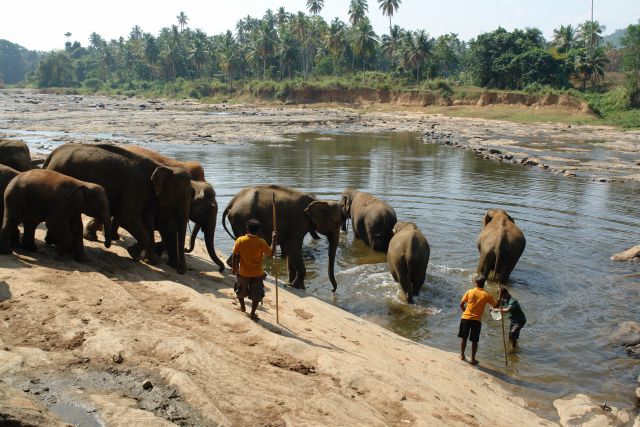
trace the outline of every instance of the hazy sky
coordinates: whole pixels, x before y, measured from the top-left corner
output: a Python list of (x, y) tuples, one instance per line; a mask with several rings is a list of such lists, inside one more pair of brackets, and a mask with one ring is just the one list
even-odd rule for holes
[[(201, 29), (210, 35), (232, 29), (239, 18), (249, 15), (256, 17), (262, 16), (267, 8), (276, 9), (283, 5), (289, 13), (305, 9), (306, 0), (186, 0), (177, 1), (105, 0), (99, 2), (74, 0), (3, 0), (0, 9), (0, 39), (6, 39), (30, 49), (47, 50), (64, 47), (64, 32), (72, 32), (72, 38), (87, 46), (90, 33), (95, 31), (106, 39), (127, 37), (132, 27), (137, 24), (145, 31), (156, 35), (162, 27), (177, 23), (176, 15), (183, 10), (189, 18), (189, 27)], [(451, 32), (457, 33), (462, 39), (467, 40), (479, 34), (502, 26), (508, 29), (538, 26), (549, 39), (553, 30), (561, 24), (577, 24), (589, 18), (591, 0), (442, 0), (438, 1), (420, 0), (403, 0), (399, 11), (392, 22), (408, 29), (424, 29), (434, 36)], [(595, 0), (595, 18), (607, 27), (606, 34), (640, 20), (640, 0)], [(349, 0), (325, 0), (325, 7), (321, 14), (325, 19), (330, 20), (337, 16), (346, 21)], [(388, 30), (388, 19), (381, 14), (376, 0), (369, 0), (369, 16), (378, 35)]]

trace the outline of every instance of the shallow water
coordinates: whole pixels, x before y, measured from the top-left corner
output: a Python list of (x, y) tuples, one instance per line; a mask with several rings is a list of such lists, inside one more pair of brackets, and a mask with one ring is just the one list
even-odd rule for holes
[[(342, 190), (349, 186), (372, 193), (389, 202), (396, 210), (399, 220), (416, 221), (429, 240), (431, 251), (427, 281), (415, 306), (406, 305), (386, 268), (386, 255), (373, 252), (349, 232), (342, 235), (336, 263), (338, 291), (332, 296), (326, 272), (327, 241), (308, 241), (304, 250), (308, 272), (306, 284), (310, 293), (409, 338), (452, 352), (459, 352), (458, 326), (460, 297), (470, 287), (478, 256), (475, 240), (481, 228), (483, 215), (488, 208), (502, 207), (512, 215), (528, 240), (526, 249), (508, 284), (529, 319), (521, 334), (519, 353), (509, 355), (509, 367), (505, 368), (500, 323), (485, 315), (478, 357), (484, 369), (512, 383), (529, 387), (537, 411), (553, 417), (552, 399), (579, 392), (593, 395), (599, 400), (627, 407), (635, 403), (633, 392), (640, 364), (626, 355), (624, 349), (613, 347), (609, 338), (621, 321), (640, 319), (639, 295), (640, 263), (612, 263), (608, 257), (639, 243), (640, 216), (637, 199), (639, 187), (633, 184), (600, 183), (560, 177), (532, 168), (486, 161), (472, 153), (449, 147), (425, 144), (414, 134), (343, 135), (339, 133), (290, 135), (286, 142), (249, 143), (238, 145), (174, 145), (151, 143), (144, 146), (179, 159), (198, 159), (203, 163), (207, 179), (215, 185), (221, 214), (230, 199), (241, 187), (263, 183), (276, 183), (315, 193), (319, 198), (338, 200)], [(223, 229), (218, 218), (216, 246), (228, 254), (233, 242)], [(489, 284), (488, 289), (494, 293), (497, 287)]]

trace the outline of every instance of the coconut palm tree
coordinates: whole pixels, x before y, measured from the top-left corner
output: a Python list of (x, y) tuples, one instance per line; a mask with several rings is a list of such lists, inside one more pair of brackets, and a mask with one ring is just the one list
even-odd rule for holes
[(346, 25), (338, 18), (334, 18), (330, 25), (326, 34), (325, 35), (324, 44), (331, 55), (333, 60), (333, 65), (334, 75), (337, 76), (338, 63), (345, 49), (346, 39)]
[(351, 0), (348, 12), (349, 16), (349, 20), (352, 26), (356, 26), (360, 20), (364, 19), (368, 10), (368, 5), (367, 0)]
[(368, 18), (365, 17), (359, 20), (355, 27), (352, 28), (351, 37), (351, 45), (354, 55), (354, 61), (356, 56), (360, 56), (362, 59), (362, 66), (364, 71), (366, 64), (366, 58), (371, 56), (375, 52), (375, 48), (377, 43), (377, 36), (374, 31)]
[(576, 40), (576, 29), (571, 25), (566, 26), (562, 25), (553, 31), (553, 39), (552, 44), (559, 52), (564, 53), (568, 51), (575, 46)]
[(391, 32), (392, 27), (391, 23), (391, 19), (395, 12), (397, 12), (401, 3), (401, 0), (378, 0), (379, 7), (382, 11), (383, 15), (389, 16), (389, 28)]
[(187, 24), (187, 23), (189, 19), (186, 14), (182, 11), (176, 16), (180, 27), (181, 32)]
[(398, 50), (401, 40), (403, 33), (402, 28), (395, 24), (390, 30), (389, 35), (384, 34), (381, 38), (381, 48), (383, 53), (388, 57), (391, 62), (394, 70), (397, 64)]
[(604, 78), (604, 70), (605, 66), (609, 61), (603, 48), (597, 48), (591, 51), (584, 48), (575, 56), (575, 65), (574, 72), (576, 76), (582, 80), (582, 89), (586, 89), (586, 82), (591, 80), (592, 84)]
[(324, 6), (324, 0), (307, 0), (306, 4), (308, 9), (311, 14), (316, 15), (321, 11)]
[(602, 25), (597, 21), (587, 21), (579, 25), (578, 30), (578, 36), (583, 45), (589, 49), (590, 51), (594, 51), (601, 43), (603, 39), (602, 33), (606, 30), (606, 27)]
[(415, 68), (416, 76), (416, 83), (419, 83), (420, 79), (420, 71), (425, 62), (432, 52), (432, 41), (427, 33), (423, 29), (412, 33), (410, 32), (405, 33), (405, 37), (403, 38), (402, 57), (403, 66), (408, 69)]

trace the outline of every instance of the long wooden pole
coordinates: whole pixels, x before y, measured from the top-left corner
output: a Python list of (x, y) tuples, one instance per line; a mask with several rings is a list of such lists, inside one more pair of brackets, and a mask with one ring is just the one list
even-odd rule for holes
[[(279, 325), (279, 308), (278, 285), (278, 278), (277, 255), (277, 244), (273, 254), (273, 266), (275, 281), (276, 308), (276, 321)], [(272, 195), (273, 226), (273, 230), (277, 232), (276, 208), (276, 204), (275, 191)]]
[(503, 347), (504, 351), (505, 361), (505, 366), (508, 367), (508, 364), (507, 353), (505, 335), (504, 318), (504, 314), (502, 311), (502, 300), (501, 296), (502, 292), (502, 285), (500, 282), (499, 289), (499, 295), (498, 293), (500, 312), (501, 316), (502, 332)]

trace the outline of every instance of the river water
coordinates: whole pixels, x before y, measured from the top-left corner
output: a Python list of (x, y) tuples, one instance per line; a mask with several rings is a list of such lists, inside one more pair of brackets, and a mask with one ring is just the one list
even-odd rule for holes
[[(529, 388), (531, 408), (549, 417), (556, 416), (550, 401), (566, 395), (584, 392), (609, 403), (626, 407), (635, 404), (634, 391), (640, 363), (626, 355), (624, 348), (614, 347), (609, 339), (621, 321), (640, 320), (639, 294), (640, 263), (612, 263), (608, 257), (640, 242), (640, 209), (637, 202), (639, 187), (633, 184), (601, 183), (560, 177), (532, 168), (486, 161), (472, 153), (450, 147), (426, 144), (415, 134), (293, 134), (281, 142), (262, 142), (233, 145), (175, 145), (152, 143), (144, 145), (175, 158), (202, 161), (207, 179), (214, 184), (221, 213), (238, 189), (254, 184), (275, 183), (311, 192), (323, 199), (339, 200), (340, 193), (349, 186), (375, 194), (394, 206), (399, 220), (415, 221), (427, 237), (431, 248), (427, 280), (414, 306), (406, 305), (386, 268), (386, 255), (374, 252), (353, 237), (351, 229), (341, 237), (336, 264), (338, 290), (333, 296), (327, 276), (327, 242), (307, 240), (304, 252), (308, 273), (306, 282), (307, 292), (413, 340), (458, 353), (459, 298), (470, 288), (478, 256), (475, 241), (480, 231), (484, 214), (488, 208), (502, 208), (510, 213), (527, 238), (527, 246), (507, 286), (520, 302), (529, 321), (521, 333), (520, 352), (508, 356), (509, 366), (505, 368), (500, 323), (485, 315), (478, 357), (482, 368), (506, 381)], [(228, 254), (233, 242), (222, 228), (218, 219), (216, 246)], [(498, 287), (490, 283), (486, 288), (495, 293)]]

